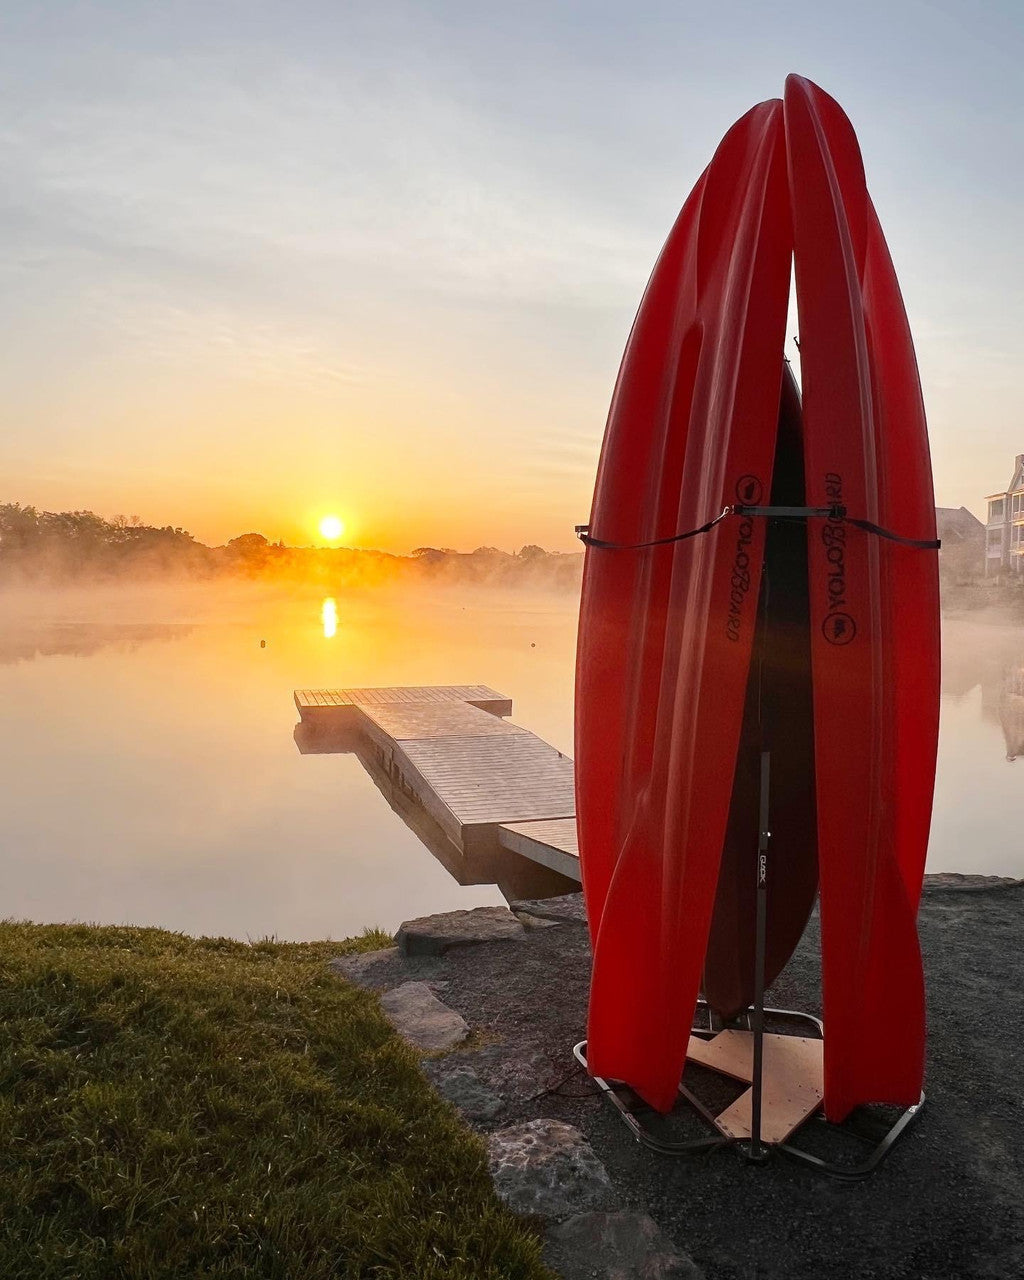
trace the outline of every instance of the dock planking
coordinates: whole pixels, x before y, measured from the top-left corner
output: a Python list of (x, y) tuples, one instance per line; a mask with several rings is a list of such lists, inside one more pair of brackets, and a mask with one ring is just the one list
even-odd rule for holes
[(365, 706), (392, 705), (434, 705), (463, 702), (498, 716), (511, 715), (512, 701), (486, 686), (480, 685), (463, 686), (443, 686), (343, 689), (297, 690), (293, 696), (301, 719), (327, 717)]
[(303, 722), (320, 728), (343, 727), (370, 740), (378, 763), (403, 791), (416, 800), (460, 850), (476, 855), (503, 847), (579, 881), (573, 761), (529, 731), (506, 720), (512, 709), (511, 700), (484, 685), (361, 689), (297, 690), (294, 701)]
[(574, 816), (560, 819), (535, 819), (528, 821), (502, 824), (498, 830), (498, 840), (502, 846), (542, 864), (571, 878), (579, 879), (579, 852), (576, 820)]
[(453, 701), (446, 703), (422, 704), (391, 704), (363, 705), (359, 709), (378, 732), (397, 741), (425, 741), (439, 738), (520, 735), (528, 732), (495, 714), (464, 702)]

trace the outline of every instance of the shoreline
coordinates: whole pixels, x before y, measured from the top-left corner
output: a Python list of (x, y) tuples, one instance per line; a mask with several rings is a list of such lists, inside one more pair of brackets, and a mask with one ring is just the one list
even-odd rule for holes
[[(406, 921), (396, 940), (378, 931), (339, 942), (287, 943), (191, 937), (154, 928), (6, 923), (3, 1027), (7, 1035), (8, 1116), (17, 1129), (23, 1185), (53, 1197), (48, 1241), (72, 1257), (86, 1235), (113, 1241), (121, 1256), (146, 1256), (156, 1238), (174, 1237), (176, 1265), (199, 1270), (211, 1257), (204, 1224), (192, 1239), (175, 1223), (194, 1195), (177, 1186), (175, 1169), (211, 1144), (231, 1142), (235, 1152), (201, 1193), (212, 1207), (265, 1192), (289, 1166), (289, 1143), (316, 1096), (339, 1110), (339, 1130), (300, 1159), (301, 1190), (275, 1226), (242, 1223), (232, 1247), (258, 1277), (269, 1231), (299, 1251), (287, 1257), (295, 1275), (331, 1245), (316, 1234), (320, 1199), (337, 1181), (329, 1163), (362, 1133), (364, 1108), (370, 1146), (356, 1165), (377, 1170), (382, 1195), (397, 1194), (390, 1240), (397, 1275), (578, 1280), (607, 1273), (611, 1257), (634, 1260), (615, 1275), (721, 1280), (844, 1280), (847, 1275), (948, 1280), (1016, 1273), (1024, 1259), (1024, 1156), (1019, 1145), (1020, 992), (1024, 987), (1024, 879), (945, 872), (926, 875), (919, 921), (929, 994), (928, 1103), (920, 1122), (872, 1178), (854, 1188), (828, 1183), (778, 1157), (757, 1168), (724, 1153), (696, 1161), (666, 1160), (637, 1145), (571, 1055), (585, 1029), (590, 952), (581, 893)], [(424, 1126), (436, 1158), (437, 1191), (461, 1234), (456, 1263), (452, 1233), (402, 1237), (404, 1146)], [(820, 1015), (816, 913), (769, 1000)], [(7, 1274), (55, 1275), (19, 1209), (0, 1232), (0, 1259)], [(141, 1218), (116, 1191), (127, 1170), (157, 1168), (176, 1188)], [(239, 1076), (236, 1109), (258, 1108), (262, 1121), (209, 1129), (203, 1114), (219, 1115), (223, 1049), (218, 1038), (250, 1047), (228, 1053), (224, 1069)], [(79, 1162), (98, 1121), (81, 1099), (106, 1097), (102, 1165)], [(261, 1143), (268, 1175), (250, 1189), (244, 1170), (250, 1143)], [(102, 1280), (114, 1256), (103, 1245), (79, 1274)], [(355, 1220), (330, 1219), (354, 1243), (379, 1229)], [(57, 1149), (63, 1166), (61, 1190), (45, 1191)], [(277, 1078), (280, 1118), (268, 1110), (268, 1082)], [(18, 942), (35, 955), (19, 978)], [(309, 1097), (294, 1086), (312, 1069)], [(157, 1064), (168, 1055), (177, 1065), (170, 1076)], [(388, 1140), (375, 1137), (386, 1111)]]

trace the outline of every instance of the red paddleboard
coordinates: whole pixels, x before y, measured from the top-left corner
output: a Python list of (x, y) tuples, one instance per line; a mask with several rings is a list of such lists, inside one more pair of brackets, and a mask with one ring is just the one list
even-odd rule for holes
[[(840, 1121), (856, 1104), (874, 1102), (910, 1105), (918, 1101), (923, 1079), (925, 1024), (924, 984), (916, 921), (930, 819), (938, 721), (938, 593), (936, 557), (835, 520), (808, 525), (810, 608), (821, 907), (826, 1115)], [(924, 415), (912, 342), (892, 264), (865, 186), (862, 161), (853, 128), (837, 103), (811, 82), (791, 75), (786, 83), (785, 112), (800, 326), (807, 499), (809, 506), (845, 505), (849, 514), (915, 539), (935, 539), (934, 503)]]
[[(758, 618), (712, 924), (705, 960), (703, 990), (709, 1005), (726, 1020), (749, 1008), (755, 997), (755, 951), (760, 815), (760, 765), (762, 750), (770, 751), (770, 874), (767, 879), (764, 981), (768, 986), (782, 970), (801, 938), (816, 896), (818, 875), (807, 547), (806, 529), (802, 522), (773, 521), (767, 524)], [(770, 503), (774, 506), (804, 507), (805, 491), (800, 395), (788, 364), (783, 381)]]
[[(576, 719), (577, 808), (582, 872), (594, 952), (587, 1055), (591, 1073), (626, 1080), (654, 1107), (667, 1111), (675, 1101), (706, 953), (730, 808), (756, 622), (765, 536), (764, 520), (732, 517), (700, 537), (641, 550), (588, 548), (584, 571), (577, 666)], [(782, 104), (777, 99), (755, 107), (729, 131), (681, 212), (648, 283), (623, 360), (606, 429), (589, 530), (591, 538), (621, 546), (670, 537), (703, 524), (729, 504), (768, 501), (775, 455), (791, 250)]]

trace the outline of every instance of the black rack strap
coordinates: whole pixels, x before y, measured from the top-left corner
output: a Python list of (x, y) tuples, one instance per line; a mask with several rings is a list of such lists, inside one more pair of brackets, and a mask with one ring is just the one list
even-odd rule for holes
[(741, 516), (761, 517), (776, 520), (805, 520), (812, 517), (826, 518), (835, 522), (846, 519), (846, 507), (836, 504), (825, 507), (756, 506), (739, 504), (731, 508), (732, 513)]
[(605, 541), (590, 536), (588, 525), (577, 525), (574, 530), (582, 543), (589, 547), (613, 550), (635, 550), (666, 545), (695, 537), (708, 532), (728, 516), (735, 513), (735, 508), (727, 505), (719, 515), (698, 528), (682, 533), (651, 541), (632, 544), (623, 544)]
[(941, 539), (928, 540), (914, 539), (904, 537), (865, 520), (847, 517), (849, 523), (875, 535), (914, 549), (927, 550), (939, 550), (941, 546)]
[(771, 519), (804, 519), (821, 516), (834, 522), (844, 522), (880, 537), (914, 549), (937, 550), (941, 548), (941, 540), (925, 540), (908, 538), (866, 520), (849, 516), (845, 507), (839, 504), (828, 507), (817, 508), (779, 507), (759, 507), (738, 505), (732, 508), (734, 514), (763, 517)]
[(812, 518), (824, 518), (836, 523), (847, 523), (875, 535), (913, 549), (938, 550), (941, 546), (941, 541), (908, 538), (866, 520), (849, 516), (845, 507), (838, 504), (826, 507), (753, 506), (738, 504), (725, 507), (719, 515), (697, 528), (678, 534), (640, 543), (624, 544), (597, 539), (591, 536), (588, 525), (575, 525), (575, 533), (587, 547), (611, 550), (637, 550), (663, 546), (693, 538), (708, 532), (728, 516), (755, 517), (773, 520), (806, 520)]

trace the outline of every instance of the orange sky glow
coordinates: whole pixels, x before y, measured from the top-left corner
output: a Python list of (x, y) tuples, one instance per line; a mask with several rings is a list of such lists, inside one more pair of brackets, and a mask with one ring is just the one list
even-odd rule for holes
[(1017, 225), (1024, 178), (1005, 158), (1016, 150), (1022, 29), (1010, 0), (991, 5), (983, 31), (962, 5), (931, 6), (927, 23), (878, 0), (860, 6), (728, 5), (708, 24), (703, 6), (645, 2), (620, 14), (529, 3), (521, 13), (449, 0), (427, 7), (391, 0), (363, 8), (297, 0), (297, 7), (257, 3), (241, 27), (225, 5), (132, 6), (67, 6), (56, 26), (41, 5), (15, 10), (0, 51), (5, 117), (0, 159), (11, 199), (0, 202), (1, 500), (181, 526), (212, 546), (249, 531), (296, 546), (320, 542), (319, 519), (334, 511), (345, 521), (344, 543), (405, 553), (418, 546), (578, 549), (572, 526), (587, 520), (599, 445), (619, 360), (647, 277), (677, 211), (726, 128), (756, 100), (779, 93), (788, 70), (809, 74), (841, 100), (855, 124), (914, 328), (930, 424), (938, 503), (983, 512), (983, 496), (1002, 487), (1024, 442), (1022, 259)]

